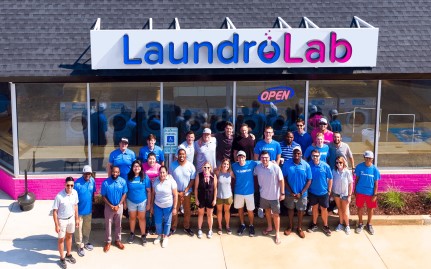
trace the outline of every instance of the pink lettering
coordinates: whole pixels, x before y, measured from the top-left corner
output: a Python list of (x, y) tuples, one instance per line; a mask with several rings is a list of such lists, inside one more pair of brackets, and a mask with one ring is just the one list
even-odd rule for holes
[[(305, 57), (308, 62), (313, 63), (321, 62), (322, 64), (325, 60), (325, 45), (322, 41), (318, 40), (312, 40), (308, 42), (307, 43), (307, 44), (310, 48), (306, 50), (306, 54)], [(311, 47), (313, 46), (317, 46), (319, 48)], [(318, 57), (315, 56), (318, 55)]]
[(270, 91), (269, 94), (269, 99), (274, 98), (276, 96), (276, 92), (274, 91)]
[[(346, 40), (345, 39), (341, 39), (337, 40), (337, 35), (335, 32), (331, 32), (330, 35), (330, 60), (332, 63), (337, 62), (344, 63), (351, 59), (352, 53), (352, 47), (350, 43)], [(337, 57), (336, 53), (337, 47), (344, 47), (345, 51), (345, 52), (342, 56), (338, 57)]]
[(303, 61), (303, 59), (298, 57), (298, 58), (291, 57), (290, 53), (291, 45), (291, 35), (290, 33), (286, 33), (285, 36), (284, 57), (284, 61), (287, 63), (302, 63)]

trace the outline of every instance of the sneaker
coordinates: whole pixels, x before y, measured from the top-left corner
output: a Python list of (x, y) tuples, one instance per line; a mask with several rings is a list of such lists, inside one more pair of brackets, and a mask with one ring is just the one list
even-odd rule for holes
[(151, 226), (149, 230), (151, 235), (154, 235), (156, 230), (155, 226)]
[(307, 232), (312, 233), (310, 232), (314, 232), (318, 230), (318, 226), (316, 224), (312, 223), (311, 222), (308, 228), (307, 227)]
[(306, 212), (306, 213), (308, 216), (312, 216), (312, 207), (310, 207)]
[(335, 229), (336, 232), (341, 231), (343, 230), (344, 226), (342, 224), (338, 224), (336, 228)]
[(73, 254), (68, 254), (70, 255), (66, 255), (65, 258), (66, 261), (72, 264), (75, 264), (76, 262), (75, 258), (71, 255)]
[(189, 228), (188, 229), (184, 229), (184, 232), (188, 234), (189, 236), (193, 237), (194, 236), (194, 232)]
[(162, 248), (166, 248), (168, 245), (169, 240), (168, 237), (165, 237), (162, 242)]
[(78, 256), (82, 257), (86, 255), (85, 254), (84, 248), (79, 247), (77, 250), (77, 252)]
[(351, 231), (350, 226), (346, 226), (345, 229), (345, 231), (346, 235), (350, 235)]
[(253, 225), (250, 225), (249, 228), (249, 235), (250, 237), (254, 237), (255, 235), (255, 230)]
[(60, 268), (65, 269), (67, 269), (67, 265), (65, 259), (61, 259), (60, 258), (59, 263)]
[(230, 227), (226, 227), (227, 234), (230, 235), (232, 234), (232, 231)]
[(264, 210), (262, 208), (258, 208), (258, 217), (260, 218), (264, 218)]
[(147, 242), (146, 234), (145, 234), (141, 236), (141, 244), (144, 246), (146, 246)]
[(202, 230), (199, 229), (198, 232), (197, 236), (200, 240), (202, 238), (202, 234), (203, 236)]
[(322, 231), (323, 229), (323, 233), (327, 236), (331, 236), (331, 231), (329, 227), (330, 226), (323, 226)]
[(374, 233), (374, 230), (372, 225), (368, 224), (367, 224), (365, 228), (367, 232), (371, 235), (375, 234)]
[(84, 246), (84, 247), (86, 250), (91, 251), (95, 248), (94, 247), (91, 243), (86, 243)]
[(334, 214), (338, 214), (338, 208), (336, 207), (334, 207), (332, 211)]
[(363, 228), (363, 224), (362, 223), (358, 224), (358, 225), (355, 230), (355, 233), (360, 234), (362, 232)]
[(213, 232), (212, 230), (209, 230), (207, 234), (207, 238), (210, 239), (212, 238)]
[(168, 237), (172, 236), (176, 231), (176, 229), (170, 229), (170, 231), (168, 235)]
[(241, 224), (241, 225), (238, 229), (237, 233), (240, 237), (242, 235), (246, 228), (245, 224)]
[(133, 235), (135, 234), (131, 232), (129, 236), (128, 241), (129, 244), (133, 244), (135, 235)]
[(161, 236), (160, 235), (154, 240), (153, 244), (154, 242), (155, 245), (160, 244), (161, 240)]

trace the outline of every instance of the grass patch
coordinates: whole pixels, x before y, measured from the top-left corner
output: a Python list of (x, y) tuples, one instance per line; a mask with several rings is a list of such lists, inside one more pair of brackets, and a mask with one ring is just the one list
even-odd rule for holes
[(405, 206), (405, 202), (402, 193), (398, 190), (394, 188), (390, 188), (387, 192), (383, 193), (382, 196), (381, 202), (384, 207), (396, 209), (401, 209)]

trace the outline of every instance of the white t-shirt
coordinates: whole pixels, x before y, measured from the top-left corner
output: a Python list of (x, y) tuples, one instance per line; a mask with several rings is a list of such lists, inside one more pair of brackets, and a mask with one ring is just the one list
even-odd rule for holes
[(159, 178), (156, 178), (153, 183), (153, 187), (155, 192), (155, 199), (154, 203), (161, 208), (167, 208), (173, 206), (173, 193), (172, 193), (174, 189), (177, 189), (177, 185), (175, 181), (170, 174), (168, 177), (162, 182), (160, 182)]
[(64, 189), (58, 193), (55, 198), (52, 209), (58, 209), (57, 214), (59, 219), (66, 219), (70, 217), (74, 216), (75, 213), (74, 206), (78, 204), (79, 200), (78, 195), (75, 189), (72, 189), (72, 192), (69, 194), (66, 193), (65, 189)]

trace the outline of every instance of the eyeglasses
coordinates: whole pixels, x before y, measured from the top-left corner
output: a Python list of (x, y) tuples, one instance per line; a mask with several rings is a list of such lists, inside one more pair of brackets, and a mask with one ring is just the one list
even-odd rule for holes
[(325, 123), (319, 123), (319, 125), (328, 125)]
[(298, 127), (303, 127), (305, 125), (295, 125)]
[(66, 184), (67, 187), (74, 187), (74, 184)]
[(343, 162), (336, 162), (336, 164), (343, 164)]
[(202, 167), (205, 169), (210, 169), (210, 167)]
[(319, 158), (321, 156), (317, 155), (312, 155), (312, 158)]
[(84, 175), (91, 175), (93, 173), (84, 173)]

